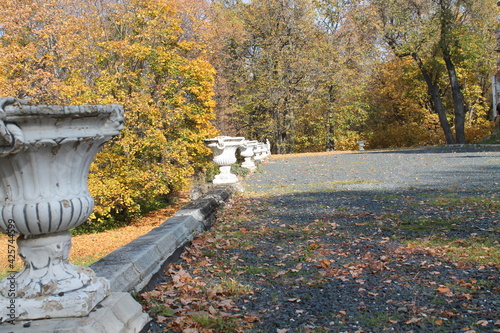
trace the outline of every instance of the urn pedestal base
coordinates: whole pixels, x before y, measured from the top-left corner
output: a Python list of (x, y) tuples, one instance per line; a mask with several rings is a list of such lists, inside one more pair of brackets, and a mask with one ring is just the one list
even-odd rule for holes
[(96, 277), (95, 273), (90, 268), (73, 265), (69, 261), (69, 253), (71, 246), (71, 234), (67, 231), (41, 235), (20, 236), (17, 241), (20, 255), (24, 262), (24, 269), (20, 272), (11, 274), (2, 280), (0, 284), (0, 321), (21, 320), (66, 317), (76, 317), (88, 315), (93, 308), (109, 294), (109, 282), (105, 279)]
[(135, 333), (140, 332), (150, 319), (148, 315), (142, 312), (142, 308), (140, 304), (135, 301), (130, 294), (122, 292), (113, 292), (107, 297), (93, 310), (87, 316), (68, 318), (58, 318), (37, 320), (31, 321), (23, 320), (0, 324), (0, 332), (25, 333), (87, 333)]
[(236, 175), (231, 173), (231, 166), (220, 166), (220, 174), (216, 175), (213, 180), (214, 185), (215, 184), (227, 184), (234, 183), (238, 182), (238, 179)]
[(241, 166), (245, 168), (250, 170), (251, 172), (255, 172), (257, 169), (257, 167), (252, 159), (252, 157), (245, 157), (244, 161)]
[(4, 297), (0, 297), (0, 314), (2, 321), (21, 320), (28, 320), (50, 318), (79, 317), (88, 315), (109, 293), (109, 282), (105, 279), (97, 277), (97, 281), (91, 285), (73, 292), (63, 293), (53, 296), (45, 296), (29, 299), (21, 298), (15, 299), (11, 299)]

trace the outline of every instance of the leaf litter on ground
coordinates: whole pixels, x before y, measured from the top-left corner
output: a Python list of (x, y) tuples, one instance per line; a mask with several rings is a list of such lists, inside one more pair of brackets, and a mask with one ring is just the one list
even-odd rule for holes
[[(406, 218), (420, 222), (420, 213), (411, 211), (416, 204), (414, 195), (403, 195), (388, 210), (385, 200), (379, 200), (388, 214), (361, 205), (347, 206), (340, 212), (330, 208), (328, 212), (317, 211), (304, 217), (301, 212), (282, 208), (282, 199), (266, 198), (254, 199), (250, 194), (234, 197), (220, 213), (213, 228), (195, 239), (182, 257), (182, 261), (174, 264), (167, 271), (171, 280), (142, 295), (146, 310), (161, 305), (171, 309), (174, 317), (162, 316), (159, 321), (171, 332), (183, 332), (189, 329), (198, 332), (271, 332), (282, 330), (293, 332), (317, 331), (376, 332), (387, 330), (399, 331), (462, 332), (464, 327), (479, 332), (495, 332), (499, 330), (499, 315), (495, 305), (500, 301), (498, 262), (476, 263), (473, 258), (463, 257), (459, 260), (449, 255), (447, 246), (423, 242), (426, 226), (398, 230)], [(429, 205), (419, 204), (423, 215), (436, 209)], [(474, 212), (475, 216), (488, 215), (480, 204)], [(447, 230), (436, 230), (436, 237), (447, 238)], [(344, 192), (344, 199), (354, 202), (354, 196)], [(151, 297), (152, 293), (160, 292), (160, 297)], [(448, 214), (454, 210), (444, 209), (442, 213)], [(483, 226), (491, 229), (491, 220)], [(491, 247), (498, 249), (498, 244)]]

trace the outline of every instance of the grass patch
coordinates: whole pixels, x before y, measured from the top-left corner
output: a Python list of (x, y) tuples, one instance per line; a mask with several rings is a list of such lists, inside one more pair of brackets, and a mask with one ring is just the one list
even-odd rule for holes
[(414, 245), (428, 247), (439, 247), (444, 248), (447, 256), (454, 261), (463, 261), (482, 265), (489, 264), (500, 266), (500, 245), (497, 239), (492, 236), (480, 236), (478, 237), (471, 237), (467, 239), (451, 239), (433, 238), (419, 241), (419, 240), (408, 242)]
[(248, 285), (243, 285), (236, 281), (230, 278), (226, 278), (228, 279), (222, 279), (221, 281), (214, 289), (220, 293), (225, 295), (228, 296), (243, 295), (247, 295), (252, 293), (252, 287)]
[(400, 224), (400, 228), (404, 230), (410, 231), (423, 232), (433, 232), (433, 233), (452, 230), (454, 227), (454, 221), (437, 218), (432, 219), (428, 218), (419, 218), (415, 220), (407, 220), (409, 219), (403, 220)]
[(77, 257), (70, 261), (73, 263), (73, 264), (86, 267), (97, 261), (105, 256), (106, 256), (106, 254), (100, 253), (101, 254), (93, 255), (89, 255), (85, 256)]
[(191, 318), (194, 322), (198, 324), (202, 327), (206, 329), (210, 329), (217, 333), (230, 333), (235, 332), (239, 328), (239, 324), (236, 318), (227, 316), (223, 317), (220, 315), (213, 316), (208, 313), (204, 312), (200, 312), (192, 315)]
[(149, 310), (149, 314), (153, 317), (163, 316), (164, 317), (173, 317), (175, 314), (174, 310), (163, 305), (158, 305), (153, 307)]
[(428, 201), (428, 204), (435, 206), (444, 207), (448, 206), (455, 207), (471, 207), (489, 209), (500, 209), (500, 198), (495, 198), (480, 196), (459, 197), (455, 197), (451, 195), (447, 196), (442, 196), (442, 195)]

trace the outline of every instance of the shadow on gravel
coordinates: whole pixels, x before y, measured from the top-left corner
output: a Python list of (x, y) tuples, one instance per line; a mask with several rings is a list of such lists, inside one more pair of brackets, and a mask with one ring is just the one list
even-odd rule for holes
[[(160, 320), (174, 331), (183, 325), (194, 332), (305, 333), (338, 332), (500, 332), (500, 170), (499, 155), (469, 148), (431, 148), (376, 152), (293, 157), (271, 160), (262, 174), (255, 174), (246, 179), (247, 194), (232, 199), (221, 213), (212, 229), (193, 242), (179, 266), (170, 272), (174, 279), (161, 284), (147, 296), (165, 304), (175, 317)], [(186, 287), (179, 278), (194, 281), (194, 286)], [(206, 317), (203, 325), (197, 316), (201, 313)], [(487, 149), (500, 151), (500, 146)], [(483, 154), (476, 159), (475, 152)]]
[[(238, 247), (229, 250), (222, 256), (239, 258), (231, 266), (235, 274), (234, 278), (251, 285), (258, 292), (239, 304), (247, 311), (260, 313), (261, 320), (251, 332), (276, 332), (280, 329), (297, 332), (463, 332), (465, 328), (479, 332), (493, 332), (499, 328), (500, 287), (498, 264), (500, 199), (497, 191), (409, 190), (395, 191), (364, 191), (308, 192), (284, 194), (261, 199), (261, 206), (254, 218), (240, 224), (236, 228), (245, 230), (246, 248)], [(491, 254), (483, 249), (488, 247), (496, 249)]]

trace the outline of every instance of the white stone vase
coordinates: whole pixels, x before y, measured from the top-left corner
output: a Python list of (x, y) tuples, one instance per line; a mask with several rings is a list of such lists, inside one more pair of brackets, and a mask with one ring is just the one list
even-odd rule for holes
[(269, 140), (270, 139), (266, 139), (266, 143), (265, 144), (266, 148), (266, 152), (267, 156), (270, 156), (271, 154), (271, 144)]
[(118, 105), (96, 105), (62, 106), (30, 105), (13, 98), (0, 98), (0, 199), (0, 230), (4, 233), (18, 235), (18, 253), (24, 262), (24, 269), (3, 279), (0, 285), (0, 315), (2, 321), (45, 318), (86, 316), (109, 292), (109, 281), (96, 277), (91, 269), (70, 264), (68, 257), (71, 245), (71, 234), (67, 231), (78, 226), (87, 220), (93, 209), (94, 202), (87, 185), (89, 166), (102, 146), (123, 128), (123, 108)]
[(255, 153), (254, 159), (259, 162), (262, 162), (267, 156), (267, 148), (266, 144), (259, 142), (255, 148), (254, 149), (254, 155)]
[(248, 169), (253, 172), (257, 169), (253, 158), (254, 156), (254, 148), (258, 145), (258, 141), (254, 140), (252, 141), (246, 140), (240, 148), (240, 154), (243, 158), (244, 156), (244, 161), (241, 166)]
[(243, 143), (245, 139), (244, 137), (238, 137), (220, 136), (213, 138), (204, 140), (204, 144), (213, 150), (214, 156), (213, 160), (215, 164), (219, 166), (220, 173), (214, 177), (213, 184), (229, 184), (238, 182), (237, 176), (231, 172), (231, 165), (237, 162), (236, 151)]

